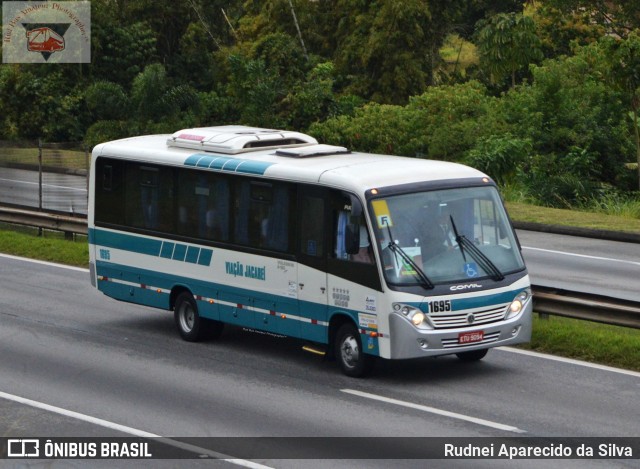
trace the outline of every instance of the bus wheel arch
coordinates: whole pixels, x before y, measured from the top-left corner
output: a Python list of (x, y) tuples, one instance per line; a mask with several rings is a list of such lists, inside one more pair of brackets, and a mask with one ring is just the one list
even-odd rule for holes
[(198, 305), (193, 295), (189, 289), (185, 287), (174, 287), (171, 293), (170, 304), (174, 312), (174, 319), (179, 332), (182, 338), (187, 341), (196, 342), (204, 339), (215, 338), (220, 336), (224, 328), (224, 324), (218, 321), (207, 319), (200, 316)]
[(348, 316), (341, 314), (333, 316), (330, 322), (329, 333), (329, 350), (332, 358), (338, 361), (339, 366), (344, 374), (351, 377), (363, 377), (369, 374), (372, 369), (375, 362), (375, 357), (364, 352), (360, 332), (352, 319)]

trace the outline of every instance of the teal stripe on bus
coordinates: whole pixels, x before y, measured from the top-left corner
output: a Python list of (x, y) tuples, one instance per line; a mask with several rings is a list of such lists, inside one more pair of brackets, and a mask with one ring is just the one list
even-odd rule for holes
[(163, 241), (132, 234), (112, 232), (93, 228), (89, 230), (89, 244), (96, 245), (106, 248), (110, 248), (147, 255), (205, 266), (210, 266), (213, 255), (213, 250), (169, 241)]
[(214, 155), (195, 154), (190, 156), (184, 161), (184, 165), (221, 171), (239, 173), (260, 175), (264, 175), (267, 169), (275, 163), (249, 160), (224, 156)]
[(111, 232), (95, 229), (93, 239), (94, 244), (104, 247), (118, 249), (153, 256), (159, 256), (162, 245), (162, 241), (129, 234)]

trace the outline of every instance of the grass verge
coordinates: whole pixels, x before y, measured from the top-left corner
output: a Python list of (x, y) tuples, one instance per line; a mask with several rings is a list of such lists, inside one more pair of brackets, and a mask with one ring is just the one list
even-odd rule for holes
[(36, 233), (26, 231), (16, 231), (5, 229), (0, 229), (0, 252), (8, 254), (75, 266), (88, 267), (88, 246), (86, 237), (79, 235), (75, 241), (65, 240), (61, 233), (45, 232), (44, 236), (37, 236), (37, 230), (32, 230)]
[(533, 222), (545, 224), (558, 225), (624, 232), (640, 233), (640, 219), (599, 213), (573, 210), (542, 207), (516, 202), (506, 202), (505, 204), (512, 220), (524, 222)]
[(640, 330), (554, 316), (542, 318), (534, 314), (532, 341), (528, 344), (523, 344), (520, 348), (621, 368), (640, 372)]

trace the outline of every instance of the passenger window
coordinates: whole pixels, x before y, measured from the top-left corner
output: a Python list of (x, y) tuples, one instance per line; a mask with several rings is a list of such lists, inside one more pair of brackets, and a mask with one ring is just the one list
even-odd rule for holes
[(291, 208), (292, 190), (290, 185), (283, 183), (273, 184), (259, 181), (239, 180), (236, 186), (235, 235), (234, 241), (240, 244), (258, 248), (269, 249), (284, 252), (289, 251), (289, 239), (290, 235), (289, 218)]
[(228, 181), (224, 178), (214, 174), (210, 174), (194, 171), (183, 171), (179, 173), (178, 186), (178, 234), (209, 240), (228, 241), (229, 237), (229, 202), (230, 198)]

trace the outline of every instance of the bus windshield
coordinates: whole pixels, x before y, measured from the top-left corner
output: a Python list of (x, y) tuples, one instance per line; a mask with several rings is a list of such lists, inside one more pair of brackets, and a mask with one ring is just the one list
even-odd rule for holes
[[(434, 284), (455, 283), (484, 278), (502, 280), (504, 275), (524, 269), (524, 263), (513, 232), (497, 191), (494, 187), (485, 186), (437, 190), (394, 195), (372, 200), (371, 205), (373, 223), (387, 282), (393, 285), (409, 285), (424, 284), (425, 277)], [(408, 256), (413, 262), (407, 261)]]

